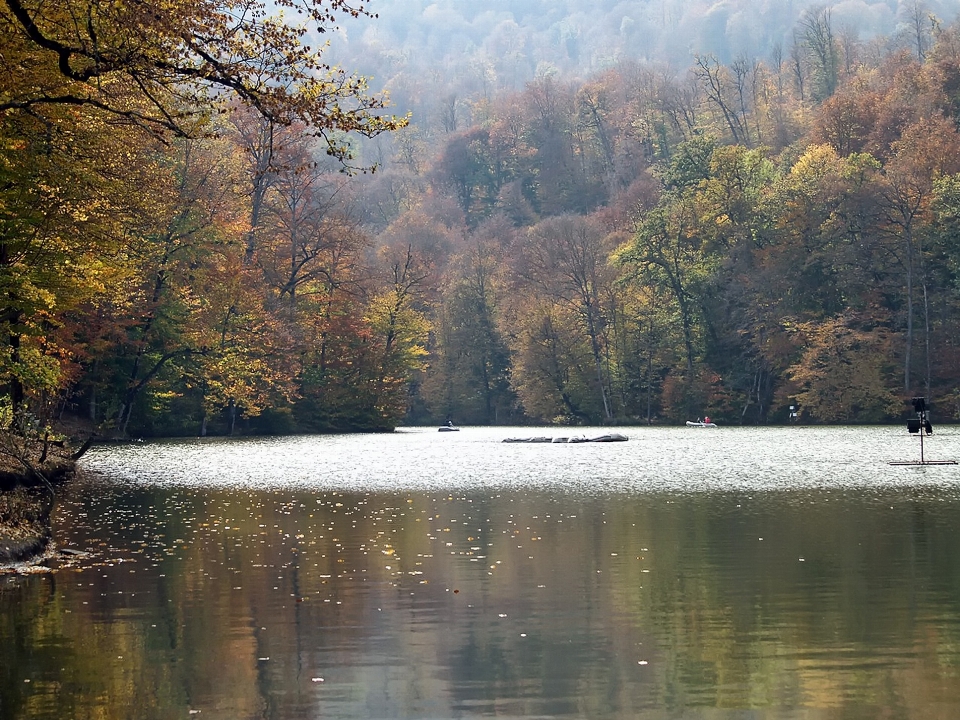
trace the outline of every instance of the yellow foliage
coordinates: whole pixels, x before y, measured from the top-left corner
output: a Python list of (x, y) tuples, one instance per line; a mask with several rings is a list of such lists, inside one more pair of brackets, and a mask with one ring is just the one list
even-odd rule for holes
[(799, 405), (812, 417), (823, 422), (875, 422), (900, 410), (902, 403), (896, 394), (890, 390), (890, 337), (881, 329), (863, 330), (856, 327), (854, 319), (842, 316), (821, 321), (798, 324), (797, 329), (804, 335), (806, 348), (798, 362), (790, 367), (787, 374), (802, 389), (795, 395)]

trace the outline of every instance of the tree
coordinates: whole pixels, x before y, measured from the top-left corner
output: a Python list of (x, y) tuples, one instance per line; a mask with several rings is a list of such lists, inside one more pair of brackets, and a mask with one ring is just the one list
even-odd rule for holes
[(288, 329), (263, 309), (265, 289), (257, 271), (243, 264), (242, 255), (234, 245), (229, 251), (217, 253), (208, 259), (203, 288), (203, 301), (194, 322), (204, 329), (206, 351), (192, 356), (183, 369), (183, 376), (174, 384), (185, 396), (193, 387), (199, 395), (199, 435), (206, 435), (209, 421), (226, 410), (225, 427), (221, 430), (233, 436), (238, 418), (256, 418), (268, 409), (286, 408), (298, 396), (296, 354)]
[(547, 301), (561, 304), (579, 320), (579, 324), (589, 343), (595, 380), (594, 385), (604, 421), (610, 421), (615, 415), (610, 394), (611, 386), (608, 365), (608, 342), (607, 327), (609, 311), (604, 302), (607, 291), (613, 280), (613, 271), (608, 262), (610, 248), (605, 246), (603, 235), (596, 223), (580, 217), (563, 216), (543, 221), (531, 229), (521, 251), (517, 272), (528, 283), (530, 288), (541, 294)]
[(732, 74), (713, 57), (697, 55), (695, 59), (695, 72), (702, 85), (707, 98), (720, 111), (724, 123), (729, 130), (734, 143), (749, 143), (749, 135), (742, 103), (737, 101), (743, 97), (744, 75), (738, 72)]
[(68, 111), (60, 107), (53, 117), (63, 124), (23, 115), (6, 118), (0, 129), (0, 334), (3, 338), (0, 354), (0, 374), (15, 415), (29, 396), (54, 395), (70, 383), (71, 357), (79, 350), (61, 336), (58, 343), (52, 341), (52, 334), (67, 315), (106, 290), (118, 279), (111, 262), (123, 242), (127, 224), (142, 213), (149, 201), (130, 191), (137, 187), (149, 187), (155, 163), (140, 153), (125, 130), (112, 132), (100, 116), (89, 114), (84, 108)]
[(542, 216), (558, 215), (567, 212), (588, 212), (596, 206), (602, 186), (591, 184), (586, 181), (580, 150), (576, 145), (574, 134), (576, 126), (576, 104), (572, 87), (560, 83), (549, 77), (541, 77), (528, 85), (521, 97), (525, 113), (526, 141), (534, 151), (525, 164), (526, 173), (535, 190), (535, 210)]
[[(146, 210), (125, 244), (121, 256), (128, 273), (125, 300), (114, 309), (119, 330), (113, 355), (117, 377), (112, 383), (117, 393), (112, 421), (116, 429), (125, 434), (134, 412), (136, 400), (170, 365), (215, 351), (217, 328), (208, 324), (222, 309), (209, 313), (210, 288), (222, 284), (219, 271), (232, 255), (243, 251), (235, 240), (244, 226), (235, 188), (240, 176), (229, 144), (224, 141), (181, 139), (156, 159), (161, 163), (169, 163), (170, 175), (157, 175)], [(216, 294), (229, 308), (232, 299)]]
[(659, 296), (671, 299), (679, 313), (687, 376), (692, 376), (697, 354), (695, 340), (699, 301), (698, 290), (710, 273), (710, 248), (705, 245), (706, 238), (701, 232), (701, 217), (696, 198), (698, 192), (711, 176), (711, 160), (716, 147), (713, 139), (702, 136), (681, 145), (669, 163), (660, 172), (666, 190), (656, 207), (642, 215), (631, 243), (619, 252), (618, 258), (638, 283), (656, 288)]
[(828, 144), (841, 156), (865, 151), (878, 121), (878, 106), (882, 103), (876, 93), (864, 92), (857, 92), (855, 88), (849, 88), (844, 92), (833, 95), (822, 104), (813, 123), (813, 140), (818, 143)]
[(818, 323), (806, 323), (797, 327), (795, 331), (803, 335), (801, 346), (805, 348), (800, 359), (789, 371), (789, 378), (799, 386), (795, 396), (801, 408), (813, 418), (825, 422), (877, 422), (900, 413), (902, 402), (898, 395), (889, 390), (889, 336), (880, 329), (865, 329), (858, 327), (857, 317), (841, 316)]
[(232, 97), (255, 110), (267, 120), (282, 125), (302, 121), (325, 141), (329, 153), (345, 161), (350, 151), (341, 133), (358, 132), (369, 136), (400, 127), (405, 121), (377, 115), (385, 103), (367, 93), (366, 80), (324, 63), (321, 52), (303, 43), (311, 30), (322, 33), (332, 28), (337, 16), (367, 14), (362, 6), (354, 7), (343, 0), (278, 0), (274, 5), (304, 14), (311, 24), (293, 25), (270, 14), (265, 4), (214, 0), (175, 2), (162, 6), (140, 3), (103, 3), (92, 0), (74, 0), (53, 4), (31, 0), (4, 0), (0, 10), (0, 34), (4, 48), (0, 112), (44, 113), (54, 106), (86, 107), (155, 132), (191, 136), (204, 129), (195, 122), (213, 107), (223, 108)]
[(405, 413), (407, 405), (406, 390), (413, 374), (421, 370), (426, 352), (425, 346), (429, 324), (417, 305), (422, 284), (430, 271), (409, 245), (403, 252), (387, 249), (390, 267), (387, 286), (373, 296), (368, 303), (365, 319), (370, 328), (370, 338), (374, 346), (371, 358), (369, 387), (372, 391), (373, 406), (380, 428), (393, 427)]
[(503, 179), (497, 175), (491, 156), (491, 140), (489, 131), (483, 128), (475, 127), (451, 137), (444, 145), (443, 152), (438, 159), (434, 170), (438, 183), (452, 188), (468, 225), (473, 226), (490, 212), (499, 193)]
[(923, 245), (924, 227), (931, 220), (929, 215), (934, 179), (940, 175), (951, 175), (960, 169), (960, 137), (951, 122), (940, 116), (917, 122), (909, 127), (894, 147), (894, 156), (887, 162), (879, 194), (884, 220), (883, 232), (900, 246), (891, 249), (902, 267), (904, 282), (904, 312), (903, 391), (909, 395), (913, 386), (913, 352), (915, 340), (915, 292), (919, 285), (924, 326), (926, 368), (924, 387), (929, 390), (931, 380), (930, 363), (931, 349), (929, 345), (930, 329), (929, 292), (927, 276), (927, 254)]
[(583, 86), (577, 94), (576, 99), (578, 111), (578, 129), (585, 132), (598, 147), (602, 170), (604, 174), (608, 173), (613, 170), (614, 156), (614, 139), (607, 115), (612, 111), (606, 90), (600, 83)]
[[(851, 205), (843, 204), (856, 197), (856, 183), (864, 183), (878, 165), (868, 156), (853, 156), (843, 160), (830, 146), (814, 145), (808, 148), (774, 186), (768, 205), (774, 231), (771, 246), (763, 251), (761, 260), (768, 275), (769, 292), (779, 299), (778, 310), (787, 316), (818, 317), (835, 316), (853, 299), (853, 293), (846, 292), (869, 266), (858, 268), (858, 259), (850, 254), (864, 242), (873, 221)], [(794, 288), (794, 292), (784, 293), (783, 287)]]
[(625, 415), (642, 419), (651, 424), (663, 409), (664, 380), (672, 368), (683, 361), (677, 357), (676, 349), (684, 344), (677, 331), (678, 325), (672, 309), (661, 303), (654, 286), (631, 285), (623, 308), (619, 345), (620, 379)]
[(925, 3), (920, 0), (912, 0), (901, 7), (902, 21), (905, 27), (905, 33), (913, 46), (918, 62), (922, 63), (925, 59), (929, 48), (932, 43), (932, 35), (937, 26), (937, 21)]
[(833, 33), (830, 10), (825, 7), (815, 7), (805, 12), (799, 22), (801, 44), (806, 51), (811, 70), (812, 90), (813, 100), (820, 102), (826, 100), (836, 91), (839, 81), (839, 50)]
[(280, 162), (265, 203), (264, 218), (261, 229), (263, 236), (256, 261), (263, 270), (266, 282), (276, 293), (276, 302), (287, 305), (291, 320), (296, 319), (299, 296), (319, 293), (329, 295), (330, 286), (346, 279), (339, 264), (351, 261), (366, 242), (350, 204), (349, 190), (345, 178), (312, 157), (309, 139), (302, 136), (288, 140), (288, 145), (277, 158)]
[[(311, 32), (326, 33), (340, 16), (367, 14), (342, 0), (281, 0), (273, 5), (215, 0), (157, 6), (73, 0), (53, 5), (32, 0), (1, 0), (0, 5), (0, 199), (0, 320), (8, 351), (0, 354), (0, 371), (12, 404), (18, 407), (28, 394), (61, 390), (77, 379), (77, 367), (88, 370), (84, 385), (93, 417), (111, 405), (115, 426), (125, 430), (143, 393), (154, 387), (154, 398), (191, 396), (188, 386), (200, 385), (207, 409), (222, 401), (255, 413), (279, 382), (272, 373), (260, 373), (263, 384), (241, 370), (245, 362), (254, 367), (268, 355), (246, 352), (271, 324), (232, 280), (243, 277), (249, 290), (262, 285), (247, 272), (257, 251), (265, 201), (285, 167), (294, 174), (293, 161), (312, 165), (312, 156), (280, 158), (277, 153), (294, 127), (348, 170), (351, 166), (350, 131), (370, 136), (404, 126), (405, 120), (383, 115), (384, 100), (369, 93), (364, 79), (325, 64), (319, 51), (303, 43)], [(330, 235), (345, 233), (329, 212), (322, 225), (290, 238), (289, 269), (280, 291), (291, 300), (316, 278), (319, 253), (332, 253)], [(249, 222), (238, 213), (239, 184), (237, 146), (249, 150), (251, 196)], [(271, 14), (277, 7), (297, 10), (308, 22), (295, 25)], [(215, 136), (240, 138), (238, 145), (214, 145)], [(240, 261), (234, 254), (240, 233), (246, 237)], [(216, 116), (228, 112), (235, 121), (232, 128)]]
[(471, 245), (451, 262), (448, 284), (443, 290), (443, 301), (436, 315), (435, 326), (435, 341), (431, 350), (432, 361), (424, 385), (424, 392), (431, 407), (442, 416), (456, 416), (462, 422), (493, 424), (504, 421), (513, 410), (513, 397), (509, 385), (510, 358), (505, 338), (500, 327), (500, 296), (502, 292), (502, 279), (498, 277), (498, 249), (487, 233), (508, 233), (502, 222), (490, 221), (473, 237)]
[(597, 394), (592, 389), (591, 351), (572, 308), (532, 299), (523, 304), (523, 312), (513, 320), (513, 354), (512, 383), (526, 414), (550, 422), (564, 421), (584, 424), (597, 421), (603, 409), (597, 407)]

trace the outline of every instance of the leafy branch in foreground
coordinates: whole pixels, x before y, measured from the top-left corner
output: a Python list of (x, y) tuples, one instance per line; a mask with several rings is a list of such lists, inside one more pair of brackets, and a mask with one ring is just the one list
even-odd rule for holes
[(366, 79), (324, 62), (325, 43), (315, 50), (308, 42), (332, 29), (338, 16), (369, 14), (361, 5), (353, 6), (342, 0), (280, 0), (273, 5), (292, 11), (305, 22), (289, 23), (282, 15), (272, 16), (264, 3), (247, 0), (180, 0), (108, 2), (80, 0), (52, 3), (35, 0), (1, 0), (0, 5), (0, 36), (4, 50), (0, 57), (0, 116), (13, 111), (42, 114), (48, 106), (88, 106), (160, 134), (192, 135), (197, 133), (197, 121), (213, 105), (223, 108), (235, 98), (280, 126), (302, 121), (326, 142), (328, 154), (345, 161), (350, 151), (341, 134), (354, 132), (371, 136), (406, 125), (406, 119), (380, 115), (386, 99), (369, 94)]

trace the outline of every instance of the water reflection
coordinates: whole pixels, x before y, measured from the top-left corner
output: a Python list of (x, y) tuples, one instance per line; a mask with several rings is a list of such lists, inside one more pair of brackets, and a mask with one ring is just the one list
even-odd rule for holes
[[(236, 442), (170, 443), (98, 450), (58, 508), (57, 542), (92, 553), (79, 567), (37, 577), (0, 578), (0, 716), (12, 718), (402, 718), (510, 717), (523, 718), (953, 718), (960, 709), (960, 567), (960, 503), (956, 468), (893, 469), (884, 461), (909, 456), (913, 445), (899, 431), (845, 429), (808, 432), (799, 444), (791, 431), (688, 433), (636, 430), (628, 443), (609, 446), (500, 446), (496, 431)], [(956, 436), (938, 434), (936, 451), (956, 458)]]

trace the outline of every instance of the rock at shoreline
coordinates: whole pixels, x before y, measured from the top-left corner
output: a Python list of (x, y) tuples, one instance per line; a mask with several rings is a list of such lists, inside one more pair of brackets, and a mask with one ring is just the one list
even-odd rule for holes
[(47, 493), (39, 494), (23, 487), (16, 490), (0, 493), (0, 564), (10, 564), (28, 561), (44, 553), (48, 548), (52, 534), (49, 517), (52, 501)]
[[(76, 462), (70, 458), (67, 448), (59, 447), (47, 453), (42, 462), (31, 462), (31, 456), (22, 446), (17, 447), (14, 440), (8, 437), (3, 440), (3, 447), (18, 450), (0, 453), (0, 564), (11, 564), (27, 562), (48, 551), (52, 534), (50, 523), (50, 514), (53, 507), (54, 488), (72, 475)], [(18, 458), (27, 458), (24, 462)]]
[(50, 542), (49, 528), (45, 528), (33, 534), (17, 539), (3, 537), (3, 528), (0, 528), (0, 565), (6, 565), (25, 562), (40, 556), (48, 549)]

